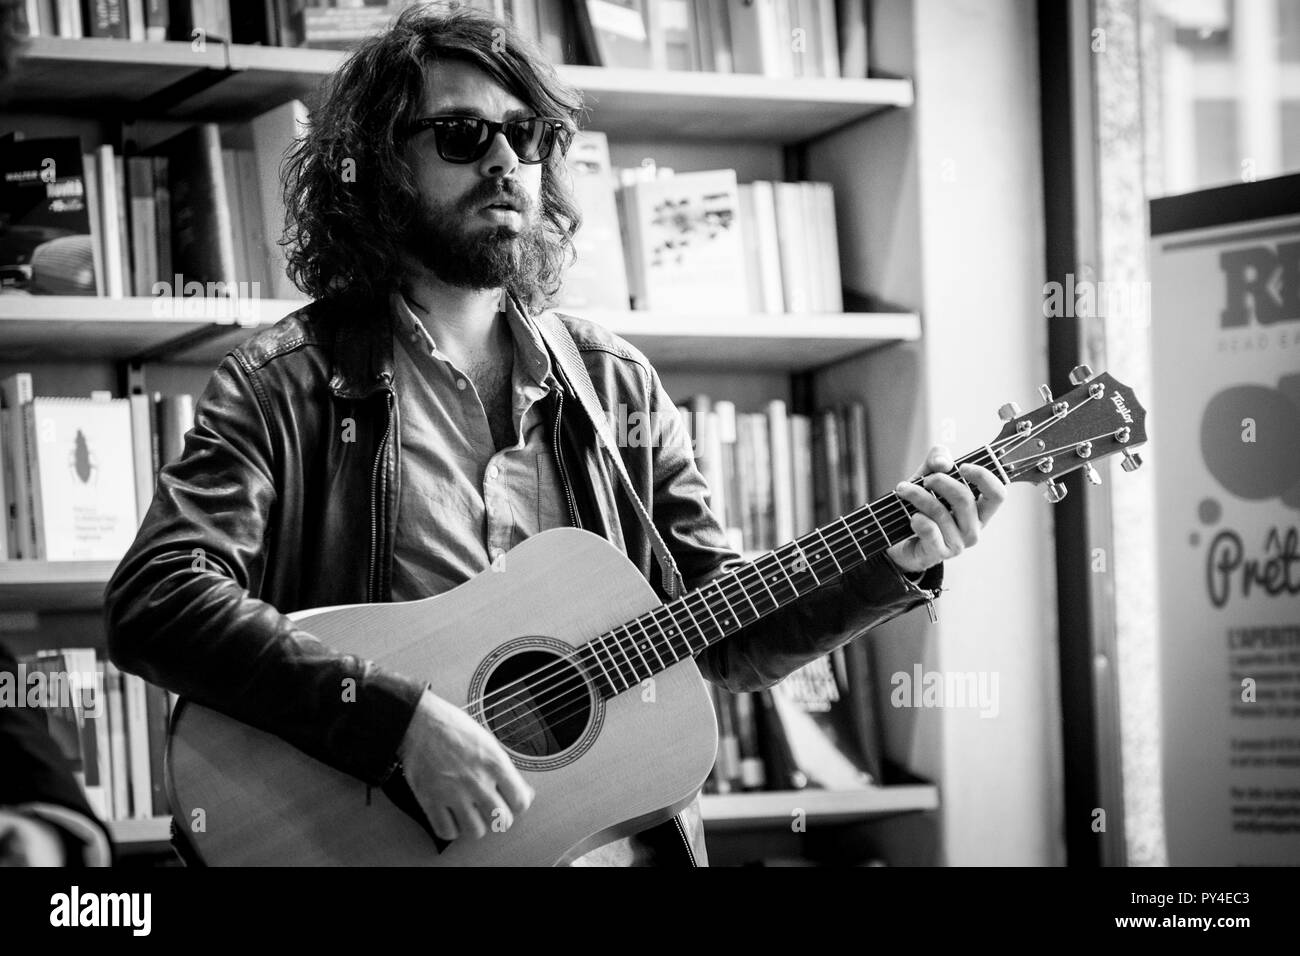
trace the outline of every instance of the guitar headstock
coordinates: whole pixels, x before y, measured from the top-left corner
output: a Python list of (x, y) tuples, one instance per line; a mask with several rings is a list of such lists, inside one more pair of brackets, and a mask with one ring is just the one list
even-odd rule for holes
[(1141, 464), (1141, 458), (1132, 450), (1146, 442), (1145, 411), (1130, 389), (1105, 372), (1094, 376), (1088, 366), (1078, 366), (1069, 374), (1073, 389), (1055, 399), (1046, 385), (1039, 387), (1045, 404), (1025, 414), (1013, 403), (1003, 406), (998, 414), (1006, 423), (990, 447), (1007, 479), (1044, 485), (1046, 498), (1054, 503), (1065, 497), (1066, 488), (1055, 480), (1075, 470), (1084, 469), (1089, 481), (1098, 485), (1101, 479), (1091, 463), (1114, 454), (1123, 454), (1122, 468), (1134, 472)]

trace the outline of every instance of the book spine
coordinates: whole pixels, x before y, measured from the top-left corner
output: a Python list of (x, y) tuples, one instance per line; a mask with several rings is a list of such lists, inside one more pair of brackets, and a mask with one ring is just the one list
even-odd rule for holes
[(151, 786), (151, 811), (153, 816), (166, 816), (169, 812), (165, 774), (165, 758), (171, 703), (166, 690), (153, 684), (146, 684), (146, 699), (148, 726), (148, 757)]
[(167, 39), (170, 22), (169, 0), (145, 0), (145, 25), (146, 39), (151, 42), (162, 42)]
[[(158, 272), (160, 278), (170, 283), (174, 274), (172, 254), (171, 194), (168, 182), (168, 161), (166, 157), (153, 157), (155, 207), (156, 211), (156, 233)], [(177, 293), (182, 290), (172, 290)]]
[(130, 808), (131, 782), (129, 773), (126, 710), (121, 671), (110, 661), (104, 661), (104, 667), (108, 707), (108, 718), (110, 749), (110, 770), (116, 819), (125, 819), (131, 815)]
[(131, 411), (132, 441), (132, 459), (134, 471), (138, 521), (142, 523), (151, 503), (154, 487), (152, 468), (152, 445), (153, 441), (150, 417), (151, 400), (147, 394), (137, 393), (129, 396)]
[(816, 526), (814, 515), (813, 469), (813, 456), (811, 440), (811, 418), (807, 415), (794, 413), (789, 416), (791, 433), (791, 453), (793, 462), (792, 481), (795, 521), (794, 535), (799, 536), (811, 532)]
[(843, 292), (833, 187), (830, 182), (817, 183), (818, 218), (819, 226), (823, 233), (823, 240), (826, 295), (826, 311), (838, 313), (843, 311)]
[(27, 465), (27, 444), (24, 406), (33, 398), (32, 379), (30, 373), (17, 373), (0, 382), (0, 414), (6, 419), (5, 434), (7, 441), (5, 461), (8, 495), (10, 506), (7, 510), (13, 525), (13, 547), (11, 559), (30, 559), (34, 557), (35, 542), (31, 530), (31, 510)]
[(740, 785), (741, 775), (739, 746), (734, 717), (733, 694), (724, 688), (715, 688), (715, 701), (719, 732), (718, 754), (716, 760), (719, 777), (719, 793), (729, 793)]
[(134, 42), (143, 42), (147, 39), (145, 19), (145, 0), (126, 0), (127, 38)]
[(820, 75), (826, 77), (840, 77), (839, 41), (837, 29), (836, 0), (813, 0), (816, 4), (820, 31), (819, 44), (821, 57), (820, 66)]
[(94, 651), (90, 649), (87, 653), (88, 666), (96, 671), (99, 683), (98, 690), (100, 701), (95, 714), (87, 714), (87, 721), (91, 726), (94, 733), (98, 768), (98, 778), (104, 793), (105, 819), (112, 820), (119, 818), (113, 776), (112, 737), (110, 723), (111, 704), (104, 660), (98, 659)]
[(752, 692), (740, 692), (733, 695), (741, 787), (745, 790), (752, 791), (763, 790), (766, 786), (766, 771), (763, 762)]
[(150, 295), (154, 283), (160, 276), (157, 263), (156, 202), (153, 189), (153, 166), (151, 157), (130, 157), (127, 164), (130, 193), (130, 220), (134, 290), (136, 295), (143, 296)]
[(3, 510), (2, 520), (3, 532), (0, 536), (0, 560), (8, 560), (17, 553), (14, 541), (13, 516), (14, 512), (11, 508), (10, 493), (12, 486), (12, 478), (9, 473), (8, 460), (8, 448), (6, 434), (6, 415), (0, 409), (0, 506)]
[(92, 153), (85, 153), (83, 157), (83, 180), (91, 239), (93, 269), (95, 274), (96, 295), (104, 297), (107, 293), (103, 233), (102, 208), (99, 198), (99, 184), (98, 157)]
[(786, 404), (782, 399), (768, 401), (766, 409), (772, 486), (774, 525), (774, 545), (779, 545), (794, 539), (793, 462), (790, 446), (790, 429)]
[(145, 682), (138, 675), (126, 673), (122, 675), (125, 702), (129, 769), (131, 818), (144, 819), (153, 815), (152, 805), (153, 801), (149, 744), (147, 694)]
[(756, 224), (758, 253), (763, 284), (762, 297), (765, 313), (781, 313), (785, 311), (785, 297), (782, 270), (779, 234), (775, 201), (774, 183), (767, 181), (758, 181), (752, 184)]
[(799, 191), (798, 200), (803, 237), (805, 275), (809, 292), (809, 311), (816, 313), (826, 312), (829, 297), (826, 293), (826, 278), (825, 263), (828, 253), (824, 240), (824, 234), (819, 227), (815, 183), (803, 181), (797, 184)]
[(869, 501), (868, 454), (868, 442), (865, 406), (859, 401), (853, 401), (847, 406), (848, 414), (848, 445), (852, 496), (848, 502), (849, 508), (857, 508)]
[(68, 38), (80, 38), (85, 36), (80, 0), (56, 0), (56, 17), (58, 32), (58, 36)]
[(82, 13), (85, 36), (105, 38), (127, 38), (127, 23), (122, 0), (84, 0)]
[(118, 204), (117, 167), (111, 145), (103, 145), (97, 150), (96, 158), (99, 186), (101, 237), (103, 244), (106, 294), (112, 298), (123, 298), (125, 294), (122, 278), (124, 271), (120, 232), (118, 225), (123, 213)]
[(118, 216), (116, 221), (118, 225), (118, 241), (121, 252), (121, 278), (124, 295), (129, 296), (137, 294), (134, 285), (132, 248), (130, 234), (128, 191), (124, 156), (114, 155), (114, 164), (117, 192)]
[(867, 28), (865, 4), (860, 0), (837, 0), (837, 19), (839, 43), (839, 56), (840, 76), (847, 78), (867, 78), (869, 65)]
[(46, 555), (46, 543), (44, 538), (43, 499), (39, 474), (38, 443), (32, 402), (28, 402), (22, 409), (22, 418), (25, 435), (24, 441), (25, 451), (24, 466), (26, 485), (27, 510), (30, 540), (32, 543), (31, 558), (42, 561)]

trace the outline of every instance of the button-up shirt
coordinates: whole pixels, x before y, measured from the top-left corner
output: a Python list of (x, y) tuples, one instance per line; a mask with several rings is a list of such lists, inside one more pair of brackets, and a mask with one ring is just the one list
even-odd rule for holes
[(393, 601), (417, 600), (444, 592), (484, 570), (513, 547), (537, 532), (570, 524), (568, 507), (552, 452), (542, 400), (558, 385), (546, 347), (528, 317), (519, 314), (508, 296), (505, 314), (513, 341), (511, 444), (497, 451), (484, 406), (473, 380), (444, 353), (399, 292), (390, 297), (395, 320), (394, 374), (400, 414), (401, 472), (392, 584)]

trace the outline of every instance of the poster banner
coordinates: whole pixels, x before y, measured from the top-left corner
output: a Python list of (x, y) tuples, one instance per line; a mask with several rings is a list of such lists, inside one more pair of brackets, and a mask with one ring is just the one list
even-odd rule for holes
[(1300, 865), (1300, 293), (1300, 176), (1157, 200), (1152, 203), (1151, 294), (1153, 388), (1150, 427), (1157, 509), (1163, 781), (1168, 854), (1171, 865)]

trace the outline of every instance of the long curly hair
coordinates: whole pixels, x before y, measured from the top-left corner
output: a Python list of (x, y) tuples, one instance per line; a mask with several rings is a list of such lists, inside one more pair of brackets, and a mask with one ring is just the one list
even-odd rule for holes
[(313, 298), (354, 297), (379, 298), (401, 281), (402, 239), (418, 207), (415, 177), (404, 157), (404, 132), (423, 104), (426, 62), (452, 59), (471, 62), (535, 112), (564, 120), (566, 132), (543, 165), (539, 206), (545, 260), (535, 288), (509, 289), (533, 312), (549, 306), (574, 255), (573, 237), (581, 222), (580, 212), (568, 189), (563, 148), (576, 132), (585, 110), (580, 92), (563, 81), (538, 48), (508, 25), (470, 7), (423, 4), (405, 9), (387, 30), (360, 43), (329, 83), (323, 104), (312, 113), (309, 131), (288, 153), (281, 173), (287, 212), (281, 245), (285, 246), (289, 276), (300, 290)]

